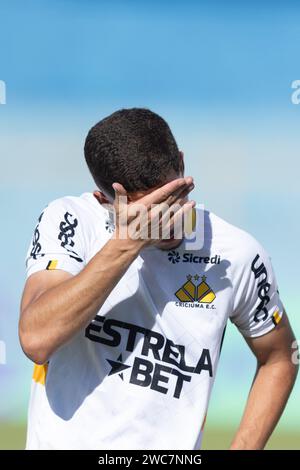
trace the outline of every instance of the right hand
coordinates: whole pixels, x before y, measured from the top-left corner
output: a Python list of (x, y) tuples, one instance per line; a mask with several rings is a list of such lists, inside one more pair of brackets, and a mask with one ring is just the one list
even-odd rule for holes
[[(188, 201), (187, 196), (194, 188), (193, 177), (186, 177), (176, 179), (132, 202), (129, 201), (127, 192), (121, 184), (116, 182), (112, 185), (115, 191), (115, 199), (114, 203), (115, 215), (115, 223), (116, 229), (113, 238), (127, 240), (129, 244), (134, 243), (140, 244), (140, 248), (149, 245), (156, 245), (164, 239), (162, 234), (173, 233), (175, 224), (183, 220), (184, 214), (189, 211), (195, 206), (195, 201)], [(153, 233), (160, 235), (153, 238)]]

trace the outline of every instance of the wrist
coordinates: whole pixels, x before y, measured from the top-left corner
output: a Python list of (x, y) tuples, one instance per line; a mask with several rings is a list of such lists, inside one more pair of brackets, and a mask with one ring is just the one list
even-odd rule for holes
[(114, 232), (113, 236), (112, 237), (108, 242), (114, 251), (115, 249), (119, 254), (123, 254), (128, 253), (130, 257), (131, 256), (135, 257), (139, 255), (140, 251), (145, 247), (147, 240), (133, 239), (129, 237), (125, 238), (121, 238), (119, 237), (117, 232)]

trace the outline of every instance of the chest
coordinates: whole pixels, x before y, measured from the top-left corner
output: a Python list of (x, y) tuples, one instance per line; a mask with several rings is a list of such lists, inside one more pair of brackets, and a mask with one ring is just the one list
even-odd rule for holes
[[(222, 251), (215, 249), (188, 252), (183, 249), (164, 251), (151, 247), (142, 251), (110, 294), (99, 313), (109, 318), (120, 319), (127, 323), (137, 325), (146, 329), (162, 331), (166, 336), (182, 342), (183, 338), (187, 341), (193, 339), (197, 342), (210, 343), (222, 334), (225, 325), (232, 306), (232, 286), (230, 278), (230, 262), (222, 256)], [(91, 252), (91, 256), (101, 248), (101, 243), (95, 243)]]

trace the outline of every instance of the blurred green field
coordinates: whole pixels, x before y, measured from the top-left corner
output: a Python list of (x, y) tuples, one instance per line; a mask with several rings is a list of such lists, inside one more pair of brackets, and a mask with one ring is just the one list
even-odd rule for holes
[[(24, 449), (25, 443), (26, 424), (22, 424), (0, 423), (0, 450), (9, 449)], [(207, 425), (204, 436), (203, 445), (202, 449), (227, 449), (234, 434), (234, 429), (219, 429), (215, 427)], [(288, 432), (279, 430), (274, 432), (274, 433), (268, 444), (267, 449), (300, 449), (300, 432)]]
[[(218, 450), (227, 449), (230, 445), (231, 441), (235, 433), (235, 429), (220, 429), (213, 427), (209, 427), (208, 424), (206, 429), (205, 429), (202, 448), (205, 449), (220, 449)], [(268, 443), (266, 449), (282, 450), (295, 449), (300, 449), (300, 432), (284, 431), (278, 429), (278, 431), (275, 430)]]

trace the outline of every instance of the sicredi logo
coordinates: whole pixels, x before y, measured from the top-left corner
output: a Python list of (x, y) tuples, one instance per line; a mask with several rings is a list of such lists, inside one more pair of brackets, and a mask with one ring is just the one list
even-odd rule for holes
[(192, 254), (194, 253), (187, 252), (185, 253), (181, 256), (178, 251), (173, 250), (169, 252), (168, 253), (168, 260), (173, 264), (180, 263), (178, 262), (189, 263), (195, 263), (202, 264), (200, 263), (209, 264), (220, 264), (221, 259), (220, 255), (206, 256), (201, 256)]

